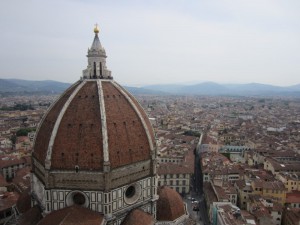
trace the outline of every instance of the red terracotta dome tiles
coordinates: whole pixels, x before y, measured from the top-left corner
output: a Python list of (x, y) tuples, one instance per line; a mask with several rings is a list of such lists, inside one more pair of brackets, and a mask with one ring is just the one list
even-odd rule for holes
[(135, 209), (128, 213), (127, 215), (121, 224), (122, 225), (154, 225), (154, 219), (152, 215), (143, 211), (144, 210), (139, 209)]
[(150, 148), (148, 142), (147, 135), (140, 119), (138, 115), (135, 111), (133, 107), (122, 93), (110, 82), (102, 82), (104, 96), (106, 115), (107, 122), (108, 140), (109, 157), (112, 169), (114, 168), (149, 159), (150, 157)]
[(102, 136), (101, 119), (97, 83), (95, 82), (87, 82), (78, 92), (67, 109), (61, 121), (53, 147), (52, 156), (52, 168), (61, 169), (74, 169), (75, 165), (84, 170), (103, 170), (103, 149)]
[(73, 224), (88, 225), (97, 225), (102, 224), (105, 220), (103, 215), (97, 212), (92, 211), (92, 210), (75, 205), (68, 207), (58, 210), (52, 212), (42, 219), (38, 224), (41, 225), (69, 225)]
[[(51, 162), (51, 169), (62, 169), (73, 170), (77, 165), (79, 169), (88, 170), (103, 170), (104, 155), (103, 150), (103, 138), (102, 129), (106, 127), (101, 125), (101, 113), (99, 100), (103, 98), (107, 132), (107, 139), (108, 157), (112, 169), (115, 168), (150, 159), (150, 151), (154, 144), (154, 136), (152, 128), (146, 114), (134, 98), (134, 97), (113, 81), (102, 81), (100, 86), (94, 81), (82, 81), (77, 83), (65, 92), (49, 111), (45, 118), (37, 135), (33, 156), (34, 155), (44, 166), (50, 140), (53, 144), (48, 158)], [(103, 96), (98, 96), (103, 92)], [(150, 146), (149, 141), (152, 142)]]
[(149, 129), (149, 134), (150, 134), (153, 145), (155, 144), (155, 139), (153, 130), (148, 117), (147, 115), (141, 106), (135, 98), (126, 90), (122, 87), (123, 86), (118, 85), (124, 92), (128, 94), (128, 95), (135, 105), (140, 112), (146, 124), (148, 131)]
[(185, 214), (184, 204), (182, 199), (180, 195), (174, 190), (168, 187), (164, 186), (160, 188), (159, 187), (158, 192), (159, 198), (157, 202), (157, 220), (160, 221), (172, 221), (180, 217)]
[(50, 109), (46, 115), (37, 133), (36, 140), (35, 142), (33, 156), (43, 165), (45, 165), (45, 161), (49, 143), (52, 132), (56, 121), (61, 110), (72, 93), (80, 83), (81, 82), (78, 82), (75, 84), (67, 90), (62, 95), (54, 104)]

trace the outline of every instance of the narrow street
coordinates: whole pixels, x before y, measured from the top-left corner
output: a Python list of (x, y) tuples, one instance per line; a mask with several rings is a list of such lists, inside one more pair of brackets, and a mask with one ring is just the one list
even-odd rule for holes
[(186, 198), (183, 200), (186, 202), (187, 206), (187, 208), (191, 216), (191, 218), (193, 218), (197, 223), (197, 225), (203, 225), (204, 223), (202, 221), (201, 213), (198, 211), (193, 211), (193, 207), (194, 205), (191, 200), (190, 200)]
[[(203, 200), (203, 198), (196, 194), (191, 194), (191, 195), (184, 198), (184, 200), (187, 204), (187, 207), (189, 212), (191, 216), (197, 223), (197, 225), (207, 225), (209, 224), (206, 212), (205, 204)], [(200, 203), (198, 203), (196, 204), (191, 202), (193, 201), (188, 198), (196, 198), (194, 199)], [(195, 206), (197, 206), (199, 207), (199, 211), (193, 211), (193, 207)]]
[[(195, 152), (195, 165), (194, 178), (192, 181), (192, 189), (190, 195), (185, 197), (184, 200), (187, 204), (187, 207), (189, 212), (191, 216), (197, 223), (197, 225), (210, 225), (205, 204), (205, 201), (203, 195), (202, 175), (201, 171), (200, 160), (200, 149), (197, 148)], [(198, 205), (199, 209), (199, 211), (193, 211), (193, 207)], [(198, 204), (193, 204), (191, 198), (194, 198), (197, 202), (198, 200)]]
[[(202, 175), (200, 161), (200, 145), (198, 145), (196, 150), (195, 148), (195, 167), (193, 185), (193, 191), (191, 191), (191, 197), (196, 199), (199, 203), (198, 202), (199, 211), (194, 211), (192, 210), (192, 206), (190, 206), (193, 213), (193, 215), (197, 222), (197, 224), (203, 224), (207, 225), (210, 224), (209, 221), (207, 213), (206, 208), (205, 202), (203, 194), (203, 188)], [(192, 204), (190, 200), (190, 205)]]

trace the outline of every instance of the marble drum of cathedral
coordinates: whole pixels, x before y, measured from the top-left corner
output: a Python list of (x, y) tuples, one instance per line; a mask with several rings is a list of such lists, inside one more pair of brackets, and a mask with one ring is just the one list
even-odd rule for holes
[(79, 81), (75, 83), (60, 96), (52, 105), (43, 118), (37, 131), (32, 158), (32, 193), (33, 204), (40, 207), (45, 218), (55, 212), (75, 205), (103, 215), (102, 224), (121, 224), (130, 211), (138, 209), (152, 216), (155, 222), (158, 198), (156, 170), (156, 149), (154, 133), (146, 114), (135, 98), (114, 80), (106, 66), (106, 53), (100, 42), (98, 35), (99, 30), (96, 26), (94, 30), (95, 36), (92, 45), (88, 50), (88, 65)]

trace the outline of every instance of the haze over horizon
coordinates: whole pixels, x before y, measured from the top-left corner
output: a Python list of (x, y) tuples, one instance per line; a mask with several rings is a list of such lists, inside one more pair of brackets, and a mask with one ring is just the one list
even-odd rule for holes
[(187, 2), (178, 0), (170, 1), (137, 1), (105, 2), (90, 0), (43, 1), (31, 0), (27, 1), (16, 0), (0, 2), (0, 25), (2, 33), (0, 37), (0, 78), (13, 78), (31, 80), (54, 80), (63, 82), (72, 83), (80, 78), (82, 70), (86, 68), (87, 62), (86, 54), (87, 48), (91, 46), (94, 35), (93, 30), (95, 22), (99, 24), (101, 45), (106, 49), (108, 67), (117, 82), (127, 85), (136, 86), (156, 84), (187, 83), (194, 81), (209, 81), (219, 83), (258, 83), (285, 86), (300, 84), (300, 2), (296, 0), (281, 1), (277, 0), (262, 0), (242, 1), (238, 0), (192, 1)]

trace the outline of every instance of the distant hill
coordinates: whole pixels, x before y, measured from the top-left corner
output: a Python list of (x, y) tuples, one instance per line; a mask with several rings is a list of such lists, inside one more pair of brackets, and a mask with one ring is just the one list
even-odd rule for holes
[(148, 89), (146, 88), (142, 88), (134, 87), (124, 86), (124, 88), (132, 94), (135, 95), (167, 95), (168, 93), (161, 91)]
[(19, 79), (0, 79), (0, 91), (2, 94), (5, 93), (9, 94), (10, 93), (15, 93), (13, 94), (22, 93), (27, 94), (31, 93), (52, 94), (61, 93), (66, 89), (72, 84), (48, 80), (42, 81), (21, 80)]
[(199, 84), (191, 85), (177, 85), (179, 84), (173, 85), (169, 84), (163, 85), (155, 85), (143, 86), (143, 88), (158, 91), (166, 92), (170, 94), (189, 95), (205, 95), (220, 96), (218, 95), (235, 96), (289, 96), (300, 97), (300, 84), (287, 87), (283, 87), (263, 84), (256, 83), (242, 84), (220, 84), (212, 82), (204, 82)]
[[(66, 90), (71, 84), (69, 83), (64, 83), (50, 80), (40, 81), (24, 80), (18, 79), (0, 79), (0, 96), (23, 95), (32, 95), (41, 94), (45, 95), (52, 94), (59, 94)], [(143, 88), (133, 87), (125, 87), (129, 92), (135, 95), (162, 95), (167, 94), (161, 91), (151, 90)]]
[[(125, 88), (134, 95), (203, 95), (218, 96), (222, 95), (229, 96), (289, 96), (300, 97), (300, 84), (287, 87), (283, 87), (263, 84), (256, 83), (242, 84), (220, 84), (212, 82), (204, 82), (192, 85), (168, 84), (160, 85), (162, 84), (144, 86), (139, 88), (126, 86)], [(48, 80), (42, 81), (37, 81), (13, 79), (0, 79), (0, 96), (16, 95), (51, 94), (57, 94), (61, 93), (68, 88), (72, 84)]]
[(142, 88), (149, 90), (153, 90), (167, 93), (177, 93), (181, 91), (184, 87), (186, 87), (185, 85), (175, 84), (159, 84), (157, 85), (153, 85), (143, 86)]

